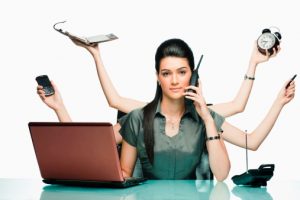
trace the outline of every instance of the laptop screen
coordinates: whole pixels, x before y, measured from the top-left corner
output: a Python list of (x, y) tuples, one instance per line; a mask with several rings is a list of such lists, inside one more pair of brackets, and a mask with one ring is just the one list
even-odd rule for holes
[(122, 174), (112, 125), (109, 123), (81, 123), (72, 122), (68, 123), (48, 122), (30, 122), (29, 127), (36, 155), (42, 178), (46, 179), (69, 180), (98, 181), (124, 181)]

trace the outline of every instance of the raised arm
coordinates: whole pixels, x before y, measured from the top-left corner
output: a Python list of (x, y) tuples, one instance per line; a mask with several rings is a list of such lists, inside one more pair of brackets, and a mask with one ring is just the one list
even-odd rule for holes
[(50, 108), (55, 111), (56, 114), (60, 122), (70, 122), (72, 121), (64, 104), (61, 96), (59, 91), (57, 87), (53, 81), (51, 81), (51, 83), (53, 87), (55, 92), (53, 95), (49, 96), (45, 96), (45, 92), (43, 91), (43, 87), (39, 85), (37, 87), (37, 93), (43, 102)]
[(228, 102), (224, 103), (217, 104), (210, 106), (210, 108), (221, 115), (225, 117), (227, 117), (243, 112), (246, 106), (253, 86), (253, 82), (255, 82), (251, 79), (255, 77), (255, 75), (256, 69), (259, 63), (265, 62), (269, 60), (270, 59), (268, 58), (275, 57), (280, 50), (280, 46), (278, 47), (279, 51), (273, 50), (277, 53), (274, 53), (271, 57), (267, 51), (267, 55), (264, 55), (259, 52), (257, 48), (257, 44), (256, 41), (255, 41), (248, 68), (245, 75), (247, 76), (243, 81), (237, 94), (233, 100)]
[[(273, 127), (283, 107), (293, 99), (295, 94), (295, 84), (293, 81), (287, 89), (285, 88), (288, 82), (287, 81), (280, 91), (269, 111), (265, 117), (255, 130), (251, 133), (247, 135), (248, 147), (251, 150), (257, 150), (264, 140), (268, 135)], [(224, 131), (222, 135), (223, 139), (233, 144), (244, 148), (246, 147), (245, 140), (245, 132), (237, 128), (226, 122), (222, 126), (223, 131)]]
[(137, 108), (144, 107), (147, 103), (139, 101), (132, 99), (126, 98), (119, 95), (119, 94), (115, 88), (107, 72), (106, 71), (104, 66), (100, 55), (100, 51), (98, 45), (89, 46), (79, 42), (80, 41), (72, 40), (76, 45), (83, 47), (89, 51), (93, 58), (95, 62), (96, 67), (99, 80), (101, 85), (107, 101), (110, 107), (114, 108), (121, 111), (125, 113), (127, 113)]

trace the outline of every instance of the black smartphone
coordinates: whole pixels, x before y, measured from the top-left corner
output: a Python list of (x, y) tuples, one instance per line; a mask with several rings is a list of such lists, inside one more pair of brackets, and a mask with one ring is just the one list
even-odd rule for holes
[[(198, 72), (199, 67), (203, 58), (203, 55), (201, 55), (200, 59), (196, 68), (196, 69), (193, 70), (190, 81), (190, 85), (197, 86), (199, 77)], [(188, 92), (195, 92), (191, 89), (189, 89)]]
[(37, 76), (36, 79), (36, 80), (38, 84), (39, 85), (43, 86), (43, 90), (45, 91), (45, 96), (50, 96), (54, 94), (54, 90), (53, 86), (52, 86), (50, 81), (47, 75), (39, 75), (41, 76)]
[(285, 88), (287, 89), (290, 85), (292, 81), (296, 78), (297, 74), (295, 74), (290, 80), (286, 86)]

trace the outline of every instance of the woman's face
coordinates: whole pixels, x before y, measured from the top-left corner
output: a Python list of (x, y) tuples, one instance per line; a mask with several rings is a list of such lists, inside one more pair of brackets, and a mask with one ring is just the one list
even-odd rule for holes
[(189, 82), (191, 77), (191, 73), (192, 73), (187, 59), (186, 58), (174, 57), (171, 56), (163, 58), (160, 62), (160, 66), (159, 73), (157, 77), (162, 89), (163, 95), (168, 98), (173, 99), (179, 99), (183, 97), (183, 94), (185, 90), (185, 87), (189, 86)]

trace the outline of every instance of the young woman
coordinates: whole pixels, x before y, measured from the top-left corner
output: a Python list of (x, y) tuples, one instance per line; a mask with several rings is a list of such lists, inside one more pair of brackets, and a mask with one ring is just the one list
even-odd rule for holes
[[(178, 138), (182, 137), (180, 133), (182, 127), (181, 123), (186, 122), (183, 126), (191, 128), (190, 123), (193, 115), (196, 121), (198, 116), (199, 123), (195, 126), (202, 126), (202, 130), (205, 123), (207, 138), (217, 139), (216, 141), (210, 141), (212, 144), (217, 143), (217, 145), (212, 145), (207, 142), (207, 149), (209, 153), (209, 161), (211, 169), (218, 180), (222, 180), (227, 176), (229, 168), (229, 162), (225, 147), (223, 147), (222, 141), (218, 141), (219, 136), (215, 131), (223, 129), (222, 137), (229, 142), (245, 148), (245, 133), (234, 127), (226, 122), (223, 123), (223, 118), (212, 111), (208, 112), (205, 102), (201, 94), (201, 83), (198, 88), (190, 87), (198, 93), (183, 93), (184, 88), (189, 82), (190, 75), (193, 68), (193, 59), (174, 55), (162, 57), (157, 64), (157, 74), (161, 84), (157, 86), (162, 92), (158, 99), (159, 99), (157, 106), (159, 112), (165, 123), (165, 129), (159, 128), (169, 134), (168, 138)], [(135, 153), (139, 152), (139, 156), (146, 153), (150, 163), (154, 163), (156, 158), (155, 149), (150, 148), (153, 144), (151, 141), (151, 135), (149, 140), (145, 140), (145, 144), (150, 141), (145, 151), (138, 150), (139, 145), (142, 140), (137, 140), (137, 147), (134, 147), (134, 142), (130, 138), (134, 136), (136, 129), (133, 122), (137, 121), (140, 125), (144, 125), (142, 120), (150, 118), (134, 114), (138, 111), (133, 111), (123, 123), (121, 131), (125, 140), (123, 146), (124, 152), (128, 152), (127, 157), (123, 155), (124, 176), (130, 176), (132, 168), (132, 162), (135, 158)], [(258, 127), (248, 137), (249, 148), (255, 150), (259, 146), (270, 131), (284, 105), (290, 101), (294, 97), (295, 89), (294, 81), (287, 89), (283, 87), (266, 117)], [(45, 97), (41, 86), (38, 87), (38, 92), (43, 101), (50, 107), (55, 110), (58, 115), (62, 114), (64, 116), (59, 118), (62, 121), (68, 121), (70, 118), (67, 113), (61, 100), (59, 93), (54, 83), (54, 88), (56, 91), (55, 96)], [(174, 76), (184, 75), (186, 81), (180, 81), (180, 87), (167, 88), (168, 84), (172, 86), (172, 83), (164, 81), (164, 76), (168, 77), (170, 73)], [(185, 64), (186, 73), (181, 71), (176, 68), (168, 68), (168, 63), (174, 63), (174, 67), (178, 63)], [(201, 146), (196, 145), (199, 153), (203, 151), (203, 138), (205, 134), (201, 131), (201, 137), (189, 142), (197, 141), (201, 143)], [(165, 178), (165, 174), (157, 175), (145, 170), (145, 174), (151, 178)], [(195, 101), (195, 107), (185, 104), (184, 99), (185, 95)], [(117, 141), (120, 142), (122, 138), (118, 133), (120, 126), (118, 123), (115, 127)], [(191, 174), (184, 172), (186, 174), (177, 174), (174, 178), (190, 178)], [(225, 168), (221, 169), (217, 163), (221, 161), (225, 163)], [(146, 170), (145, 159), (141, 158), (143, 169)], [(131, 124), (130, 129), (132, 134), (127, 134), (128, 124)], [(192, 159), (190, 162), (194, 164), (201, 161)], [(153, 110), (153, 101), (144, 108), (144, 110), (151, 105)], [(162, 72), (162, 64), (166, 62), (166, 67)], [(180, 40), (170, 40), (174, 42), (185, 43)], [(179, 140), (178, 147), (183, 147)], [(189, 121), (183, 118), (190, 116)], [(156, 118), (152, 120), (155, 128), (155, 122)], [(212, 122), (212, 118), (214, 119), (216, 126)], [(189, 170), (194, 171), (194, 166)], [(180, 96), (172, 96), (175, 93)], [(189, 149), (185, 152), (189, 153), (191, 149)], [(175, 80), (175, 85), (179, 82)], [(139, 109), (138, 113), (141, 113), (141, 109)], [(207, 114), (211, 113), (212, 117)], [(167, 99), (166, 103), (163, 99)], [(197, 112), (197, 114), (191, 114)], [(141, 117), (136, 119), (135, 117)], [(149, 120), (144, 121), (151, 122)]]
[[(219, 135), (224, 118), (216, 113), (209, 110), (201, 93), (201, 82), (198, 87), (188, 86), (194, 66), (194, 59), (192, 51), (186, 43), (179, 39), (173, 39), (163, 42), (158, 48), (155, 57), (155, 65), (157, 76), (157, 88), (154, 100), (152, 101), (143, 108), (137, 109), (129, 113), (120, 131), (123, 138), (121, 158), (121, 166), (124, 177), (131, 177), (138, 156), (141, 163), (144, 176), (150, 179), (196, 179), (195, 169), (201, 161), (201, 157), (203, 150), (207, 147), (210, 167), (214, 175), (218, 181), (223, 181), (228, 175), (230, 168), (230, 161), (223, 141)], [(194, 103), (187, 103), (186, 98), (193, 100)], [(191, 88), (195, 93), (186, 91)]]

